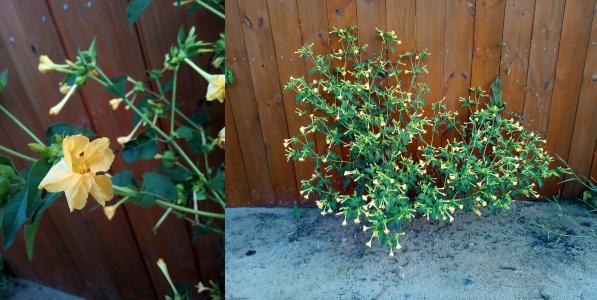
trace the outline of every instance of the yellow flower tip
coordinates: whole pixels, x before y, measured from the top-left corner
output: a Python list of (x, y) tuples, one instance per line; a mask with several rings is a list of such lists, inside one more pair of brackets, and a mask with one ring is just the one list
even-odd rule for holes
[(385, 229), (384, 231), (384, 235), (385, 233), (387, 235), (390, 231), (387, 229)]
[(103, 208), (105, 214), (109, 221), (110, 220), (111, 220), (115, 214), (116, 210), (118, 205), (113, 205), (111, 206), (107, 206)]
[(396, 249), (400, 249), (403, 247), (399, 244), (397, 244)]
[(39, 59), (40, 61), (38, 68), (41, 73), (45, 73), (54, 70), (54, 64), (49, 58), (47, 55), (41, 55)]
[(225, 128), (222, 128), (218, 135), (218, 143), (219, 147), (223, 148), (224, 150), (225, 146)]
[(360, 221), (357, 217), (355, 220), (354, 218), (354, 223), (359, 224), (360, 222)]
[(366, 242), (366, 247), (367, 245), (370, 249), (372, 246), (371, 242), (370, 240), (367, 244)]
[(122, 98), (116, 98), (109, 101), (110, 106), (111, 105), (113, 110), (117, 110), (117, 109), (119, 105), (123, 100)]
[(69, 86), (65, 83), (66, 84), (62, 84), (59, 89), (60, 93), (64, 94), (68, 94), (75, 86)]
[(213, 60), (212, 59), (212, 64), (216, 69), (220, 67), (224, 59), (222, 58), (224, 57), (218, 57)]
[(160, 268), (165, 267), (166, 267), (166, 264), (162, 258), (159, 258), (157, 262), (156, 263)]
[(122, 145), (123, 145), (130, 140), (130, 137), (126, 136), (121, 137), (117, 138), (117, 142)]
[(394, 254), (392, 250), (389, 254), (390, 257), (394, 257)]
[(208, 80), (209, 82), (207, 91), (206, 98), (207, 101), (211, 101), (216, 99), (221, 103), (223, 103), (225, 96), (225, 79), (224, 75), (212, 75), (210, 79)]
[(398, 44), (402, 44), (402, 41), (400, 40), (398, 40)]
[(342, 223), (342, 226), (346, 226), (347, 224), (346, 220), (345, 219)]
[(205, 287), (202, 282), (199, 282), (196, 286), (198, 290), (198, 293), (202, 293), (204, 291), (209, 291), (210, 289)]
[(97, 172), (107, 172), (115, 157), (112, 150), (109, 147), (109, 138), (99, 138), (90, 143), (88, 138), (80, 134), (65, 137), (63, 141), (63, 148), (64, 158), (50, 169), (44, 178), (39, 184), (38, 189), (44, 188), (49, 192), (65, 192), (68, 204), (71, 212), (75, 209), (81, 209), (85, 207), (89, 193), (103, 206), (105, 203), (113, 198), (114, 194), (111, 179), (104, 175), (96, 175)]

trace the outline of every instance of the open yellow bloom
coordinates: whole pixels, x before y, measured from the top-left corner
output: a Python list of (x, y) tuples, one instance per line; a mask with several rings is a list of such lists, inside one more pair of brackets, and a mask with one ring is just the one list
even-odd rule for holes
[(224, 75), (212, 75), (208, 81), (209, 82), (208, 87), (206, 98), (206, 100), (211, 101), (217, 99), (221, 103), (223, 103), (225, 95), (225, 79)]
[(38, 189), (45, 189), (50, 192), (65, 192), (68, 204), (71, 212), (75, 209), (82, 209), (86, 204), (89, 192), (103, 207), (105, 203), (113, 198), (114, 194), (111, 180), (106, 175), (96, 175), (97, 172), (104, 172), (108, 171), (115, 157), (112, 150), (109, 147), (109, 138), (99, 138), (90, 143), (88, 138), (80, 134), (78, 135), (65, 137), (63, 143), (64, 158), (57, 164), (53, 166), (39, 185)]

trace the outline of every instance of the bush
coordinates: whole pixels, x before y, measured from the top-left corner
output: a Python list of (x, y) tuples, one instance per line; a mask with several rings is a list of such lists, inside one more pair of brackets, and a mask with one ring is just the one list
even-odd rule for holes
[[(491, 86), (491, 95), (480, 88), (471, 89), (473, 97), (458, 99), (469, 112), (468, 120), (462, 123), (456, 120), (457, 112), (447, 111), (444, 100), (431, 104), (431, 112), (424, 112), (425, 98), (430, 91), (423, 79), (423, 74), (428, 72), (423, 62), (429, 55), (425, 50), (418, 53), (407, 52), (399, 56), (411, 62), (408, 66), (398, 61), (392, 62), (387, 57), (388, 50), (394, 52), (394, 43), (400, 43), (394, 32), (379, 31), (383, 50), (373, 59), (363, 59), (362, 55), (368, 45), (361, 46), (353, 34), (355, 26), (335, 30), (331, 32), (338, 36), (343, 48), (326, 56), (313, 54), (311, 46), (301, 48), (298, 52), (302, 58), (312, 60), (316, 66), (309, 72), (319, 72), (321, 79), (308, 82), (303, 78), (291, 78), (286, 88), (297, 91), (297, 102), (304, 104), (297, 114), (309, 114), (312, 121), (307, 127), (301, 127), (301, 135), (285, 140), (289, 160), (315, 159), (316, 167), (311, 178), (303, 181), (301, 193), (305, 198), (316, 197), (323, 216), (335, 212), (344, 216), (343, 226), (350, 220), (358, 224), (364, 221), (363, 230), (370, 232), (371, 238), (366, 245), (370, 247), (373, 239), (378, 238), (382, 245), (390, 246), (390, 256), (394, 255), (392, 248), (400, 249), (400, 238), (404, 222), (420, 215), (431, 221), (452, 222), (455, 210), (473, 211), (480, 215), (484, 207), (506, 210), (511, 202), (522, 195), (539, 197), (534, 188), (543, 185), (543, 179), (564, 173), (562, 168), (549, 169), (548, 165), (553, 160), (542, 147), (546, 143), (537, 134), (525, 130), (518, 121), (503, 117), (505, 107), (500, 89), (501, 79), (497, 79)], [(320, 154), (306, 136), (312, 132), (324, 134), (326, 142), (326, 150)], [(335, 186), (331, 180), (335, 171), (343, 175), (343, 188)], [(439, 142), (451, 130), (456, 138)], [(406, 83), (398, 81), (397, 76), (408, 78)]]

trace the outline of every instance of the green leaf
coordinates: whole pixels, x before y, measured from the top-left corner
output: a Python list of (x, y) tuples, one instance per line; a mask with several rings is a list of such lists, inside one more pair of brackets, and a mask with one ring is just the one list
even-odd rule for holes
[(219, 167), (218, 167), (216, 175), (209, 180), (209, 184), (211, 188), (217, 191), (224, 191), (225, 187), (225, 171), (224, 164), (223, 164)]
[(125, 93), (125, 87), (127, 80), (127, 75), (123, 75), (123, 76), (117, 78), (109, 79), (110, 81), (110, 85), (101, 88), (121, 98), (126, 98)]
[(113, 186), (114, 185), (124, 187), (129, 187), (131, 183), (132, 177), (132, 172), (129, 170), (123, 170), (115, 175), (111, 178)]
[(9, 171), (11, 170), (4, 170), (4, 172), (0, 172), (0, 176), (11, 179), (15, 174), (18, 174), (18, 172), (11, 160), (10, 158), (2, 155), (0, 155), (0, 165), (8, 166), (8, 167), (12, 168), (12, 172)]
[(0, 75), (0, 93), (6, 85), (7, 83), (7, 73), (8, 69), (5, 69)]
[(12, 200), (8, 206), (4, 210), (1, 224), (4, 237), (4, 250), (7, 250), (11, 245), (14, 242), (16, 234), (20, 228), (25, 222), (27, 220), (26, 215), (26, 193), (27, 195), (26, 189), (22, 189), (22, 190), (12, 197)]
[[(154, 101), (155, 99), (153, 96), (149, 95), (142, 98), (135, 107), (141, 112), (145, 114), (148, 119), (151, 119), (153, 110), (153, 106), (147, 101), (150, 100)], [(131, 124), (131, 129), (133, 129), (141, 119), (141, 117), (137, 114), (135, 114), (132, 119)]]
[[(200, 125), (210, 120), (211, 120), (211, 115), (210, 115), (206, 113), (199, 112), (191, 116), (190, 118), (195, 124)], [(188, 123), (184, 125), (191, 125)]]
[(143, 132), (136, 138), (124, 144), (123, 156), (124, 160), (131, 163), (139, 159), (153, 159), (158, 152), (157, 140), (154, 129), (148, 129)]
[(153, 0), (136, 0), (129, 3), (129, 4), (127, 8), (127, 19), (129, 23), (135, 23), (140, 15), (147, 7)]
[(76, 135), (81, 134), (89, 138), (93, 138), (97, 135), (93, 132), (80, 127), (75, 126), (67, 123), (55, 123), (49, 127), (46, 131), (45, 136), (46, 144), (50, 145), (52, 143), (51, 138), (55, 135), (65, 136)]
[(178, 128), (175, 133), (178, 138), (184, 138), (187, 140), (191, 140), (193, 137), (193, 132), (191, 128), (184, 126), (182, 126)]
[(178, 193), (174, 185), (170, 180), (163, 176), (156, 173), (148, 172), (143, 175), (143, 185), (138, 196), (133, 198), (132, 201), (137, 205), (145, 207), (149, 207), (155, 204), (157, 198), (161, 198), (171, 202), (174, 198), (178, 197)]
[(27, 192), (26, 217), (28, 218), (32, 217), (35, 212), (42, 204), (44, 202), (51, 198), (56, 194), (60, 195), (62, 193), (52, 193), (48, 192), (44, 189), (38, 189), (38, 187), (41, 182), (52, 167), (52, 165), (47, 158), (42, 158), (35, 162), (32, 166), (29, 173), (28, 177), (27, 188)]
[(174, 181), (185, 182), (195, 175), (194, 174), (194, 173), (188, 170), (181, 167), (174, 168), (170, 169), (166, 169), (160, 166), (158, 169), (169, 178)]
[(293, 217), (298, 220), (300, 218), (301, 214), (297, 206), (294, 206), (293, 213)]
[(38, 218), (35, 222), (29, 225), (25, 225), (24, 230), (26, 245), (29, 260), (32, 261), (33, 259), (34, 244), (35, 238), (37, 231), (41, 218)]

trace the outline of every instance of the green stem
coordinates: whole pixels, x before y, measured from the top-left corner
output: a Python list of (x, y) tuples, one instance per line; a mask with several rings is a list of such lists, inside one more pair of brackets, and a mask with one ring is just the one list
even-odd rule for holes
[(196, 0), (196, 4), (197, 3), (202, 6), (209, 10), (216, 15), (222, 18), (223, 19), (225, 19), (225, 15), (218, 11), (214, 8), (200, 0)]
[(0, 150), (2, 150), (8, 153), (21, 158), (24, 159), (34, 162), (38, 161), (36, 160), (35, 159), (20, 153), (12, 150), (0, 145)]
[(139, 192), (126, 187), (116, 186), (118, 185), (113, 185), (114, 194), (116, 195), (120, 195), (124, 196), (133, 197), (137, 196), (139, 193)]
[(225, 219), (225, 215), (216, 213), (201, 211), (192, 209), (174, 204), (157, 198), (156, 203), (161, 206), (175, 209), (180, 211), (203, 216), (216, 218)]
[(1, 105), (0, 106), (0, 110), (1, 110), (5, 113), (19, 126), (28, 134), (38, 143), (45, 146), (45, 144), (40, 140), (25, 126), (15, 117), (7, 110)]
[(212, 78), (213, 75), (210, 74), (200, 68), (189, 59), (185, 57), (184, 61), (188, 64), (194, 69), (208, 81), (211, 82)]
[[(135, 112), (137, 114), (153, 129), (161, 135), (167, 140), (168, 140), (170, 144), (174, 146), (179, 153), (189, 164), (191, 168), (195, 171), (197, 175), (202, 175), (202, 173), (192, 161), (188, 156), (180, 147), (173, 138), (165, 133), (157, 126), (150, 120), (136, 107), (125, 97), (123, 99)], [(109, 78), (104, 74), (102, 70), (96, 67), (96, 69), (104, 78), (108, 82), (110, 82)]]
[(171, 105), (172, 109), (171, 110), (170, 135), (174, 135), (174, 127), (175, 117), (174, 119), (175, 112), (174, 108), (176, 103), (176, 95), (177, 83), (178, 65), (174, 70), (173, 81), (173, 85), (172, 100)]

